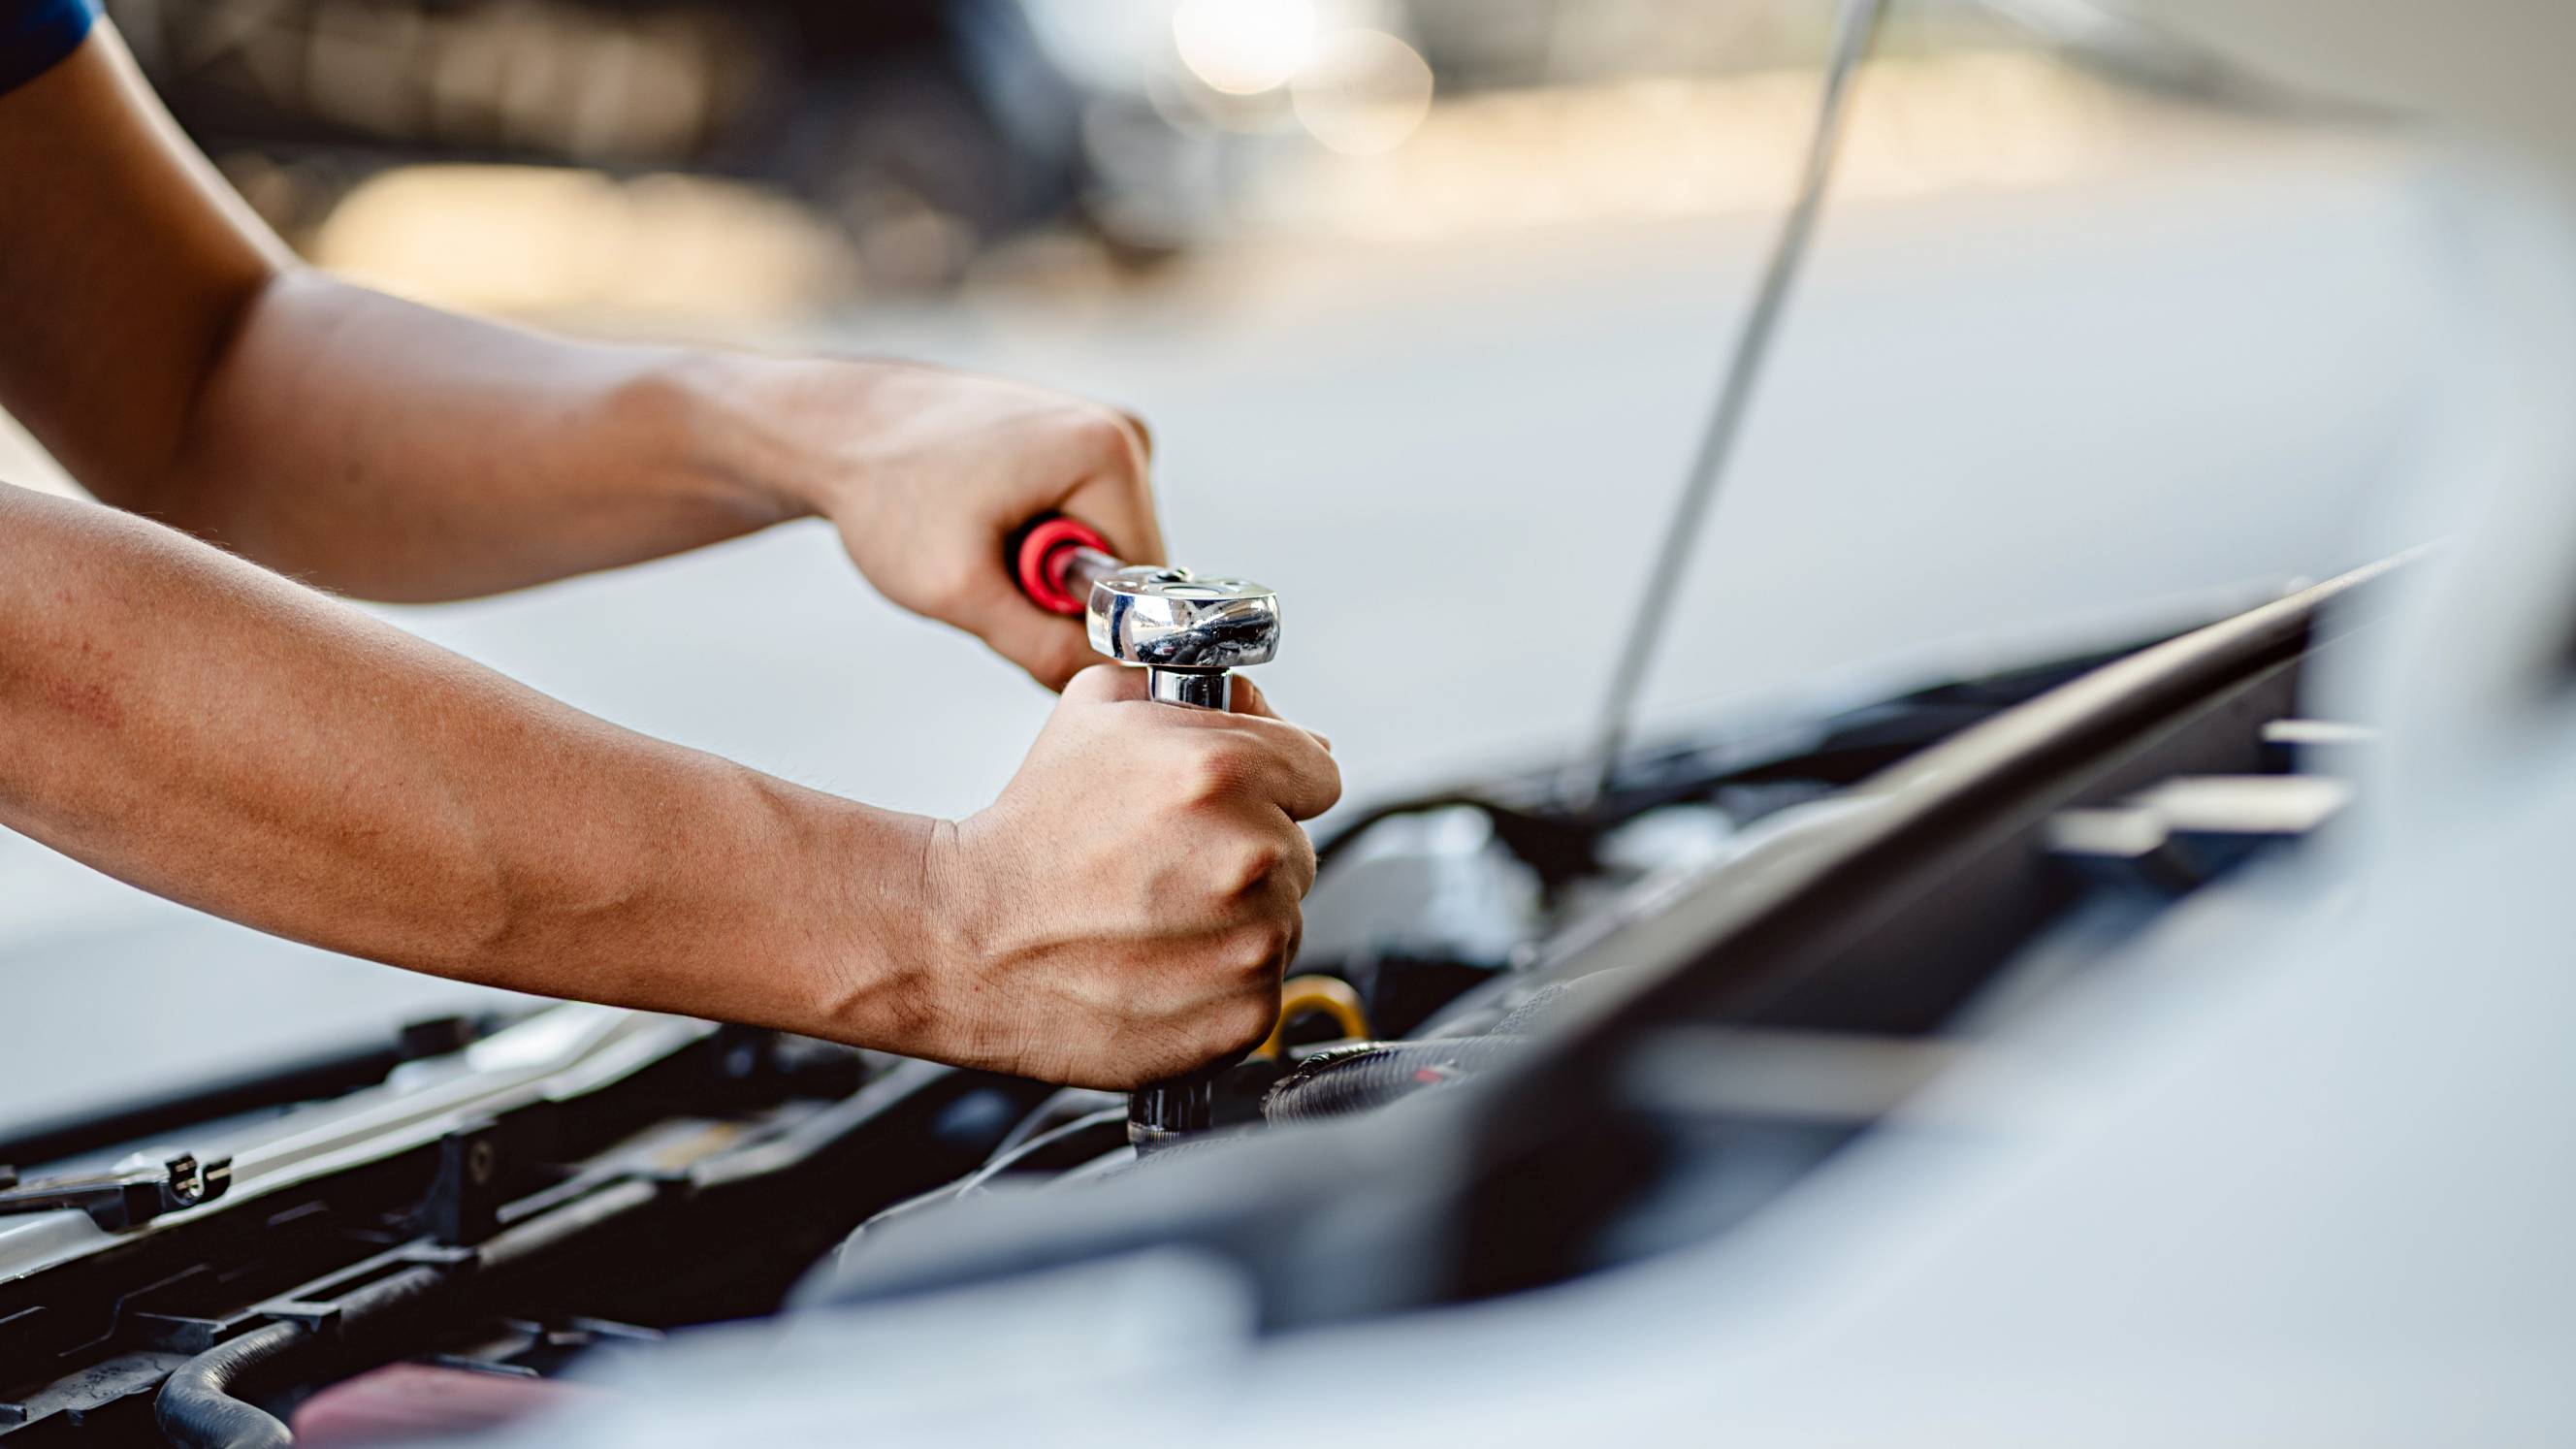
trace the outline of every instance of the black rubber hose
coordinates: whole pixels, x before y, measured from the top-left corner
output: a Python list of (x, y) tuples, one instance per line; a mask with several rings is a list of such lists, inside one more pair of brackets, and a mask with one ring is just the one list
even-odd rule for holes
[(1482, 1036), (1462, 1038), (1382, 1043), (1323, 1052), (1307, 1059), (1273, 1086), (1263, 1101), (1264, 1119), (1275, 1125), (1316, 1120), (1387, 1105), (1413, 1093), (1495, 1065), (1517, 1053), (1525, 1040), (1517, 1036)]
[[(155, 1416), (166, 1438), (185, 1449), (290, 1449), (294, 1438), (285, 1423), (235, 1396), (233, 1390), (243, 1382), (290, 1360), (323, 1350), (329, 1343), (299, 1323), (281, 1321), (250, 1332), (186, 1361), (169, 1375), (155, 1404)], [(447, 1288), (455, 1279), (446, 1269), (425, 1265), (408, 1268), (356, 1290), (340, 1300), (339, 1328), (346, 1337), (361, 1334), (379, 1321)]]
[[(155, 1404), (155, 1416), (166, 1438), (185, 1449), (291, 1449), (294, 1437), (285, 1423), (233, 1395), (243, 1381), (278, 1368), (283, 1362), (341, 1345), (363, 1346), (371, 1330), (380, 1330), (406, 1310), (453, 1289), (464, 1280), (459, 1270), (427, 1264), (408, 1267), (341, 1297), (335, 1335), (326, 1339), (297, 1322), (274, 1323), (242, 1335), (185, 1362), (169, 1375)], [(504, 1272), (651, 1205), (663, 1192), (661, 1183), (628, 1178), (502, 1232), (482, 1245), (475, 1256), (484, 1275)]]
[(313, 1335), (299, 1323), (280, 1322), (249, 1332), (187, 1361), (169, 1375), (156, 1401), (155, 1416), (169, 1442), (190, 1449), (290, 1449), (294, 1439), (284, 1422), (231, 1395), (234, 1385), (296, 1350)]

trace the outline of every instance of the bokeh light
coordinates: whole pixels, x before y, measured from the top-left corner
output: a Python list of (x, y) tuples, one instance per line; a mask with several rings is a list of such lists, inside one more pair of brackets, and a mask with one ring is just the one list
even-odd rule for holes
[(579, 168), (447, 164), (399, 167), (378, 174), (354, 189), (310, 238), (307, 248), (320, 266), (421, 301), (487, 312), (533, 316), (622, 314), (638, 327), (690, 326), (709, 317), (739, 322), (793, 317), (859, 282), (851, 260), (825, 227), (794, 205), (745, 185), (671, 173), (622, 180)]
[(1400, 37), (1376, 30), (1345, 30), (1326, 37), (1292, 79), (1291, 93), (1297, 119), (1326, 147), (1351, 155), (1377, 155), (1393, 150), (1412, 136), (1429, 114), (1435, 87), (1432, 70), (1423, 57)]
[(1185, 0), (1173, 14), (1173, 39), (1185, 67), (1209, 88), (1230, 95), (1253, 95), (1270, 91), (1287, 82), (1305, 64), (1314, 47), (1317, 19), (1312, 0)]

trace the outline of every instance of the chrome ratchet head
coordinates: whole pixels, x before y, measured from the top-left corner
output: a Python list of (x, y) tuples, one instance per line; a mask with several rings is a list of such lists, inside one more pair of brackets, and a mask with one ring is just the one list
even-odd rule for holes
[(1275, 657), (1281, 630), (1281, 609), (1275, 591), (1241, 579), (1202, 579), (1176, 568), (1133, 565), (1094, 579), (1085, 609), (1090, 642), (1096, 651), (1118, 662), (1146, 667), (1150, 697), (1166, 702), (1220, 709), (1230, 707), (1230, 669), (1269, 662)]

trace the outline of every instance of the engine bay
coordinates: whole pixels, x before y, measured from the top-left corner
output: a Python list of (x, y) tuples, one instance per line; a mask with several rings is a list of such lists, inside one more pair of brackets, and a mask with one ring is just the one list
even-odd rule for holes
[(1216, 1080), (1208, 1129), (1139, 1148), (1123, 1097), (884, 1056), (777, 1033), (579, 1005), (432, 1023), (255, 1081), (1, 1135), (0, 1438), (14, 1443), (349, 1444), (490, 1426), (589, 1393), (599, 1364), (648, 1356), (691, 1327), (796, 1312), (843, 1312), (1179, 1243), (1241, 1271), (1264, 1333), (1401, 1314), (1549, 1286), (1727, 1233), (1865, 1134), (1900, 1129), (1907, 1101), (1970, 1052), (1984, 1029), (2180, 898), (2333, 822), (2351, 793), (2339, 768), (2368, 731), (2300, 716), (2301, 674), (2368, 570), (2168, 638), (1630, 751), (1594, 799), (1567, 804), (1560, 763), (1354, 812), (1317, 843), (1323, 864), (1273, 1039)]

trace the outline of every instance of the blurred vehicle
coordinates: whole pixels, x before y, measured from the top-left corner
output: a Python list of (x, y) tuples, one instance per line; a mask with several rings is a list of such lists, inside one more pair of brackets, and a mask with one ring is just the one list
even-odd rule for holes
[(1323, 153), (1365, 158), (1396, 151), (1422, 127), (1435, 98), (1589, 85), (1625, 77), (1725, 74), (1808, 63), (1822, 24), (1815, 7), (1784, 0), (1681, 4), (1660, 0), (1016, 0), (1028, 31), (1074, 88), (1074, 108), (1065, 115), (1077, 148), (1084, 217), (1126, 253), (1141, 256), (1197, 244), (1260, 222), (1262, 177), (1276, 162)]
[(1625, 75), (1726, 72), (1799, 63), (1817, 40), (1812, 8), (1779, 0), (1696, 6), (1649, 0), (1587, 5), (1543, 0), (907, 0), (855, 5), (799, 0), (720, 5), (697, 0), (111, 0), (109, 9), (182, 125), (290, 236), (311, 228), (365, 176), (394, 165), (461, 162), (577, 166), (618, 174), (675, 170), (761, 182), (803, 201), (847, 235), (874, 283), (898, 289), (953, 282), (979, 252), (1036, 226), (1071, 223), (1107, 243), (1116, 257), (1148, 260), (1239, 228), (1266, 165), (1312, 151), (1375, 155), (1402, 145), (1442, 94), (1591, 84)]
[(1074, 153), (1048, 136), (1064, 106), (1064, 81), (1005, 0), (895, 0), (859, 5), (803, 0), (714, 5), (690, 0), (116, 0), (109, 6), (146, 72), (192, 137), (216, 158), (256, 158), (269, 184), (249, 186), (293, 231), (369, 171), (405, 162), (468, 161), (704, 172), (769, 182), (806, 201), (845, 230), (872, 271), (899, 284), (939, 282), (961, 269), (976, 245), (1061, 212), (1077, 192)]

